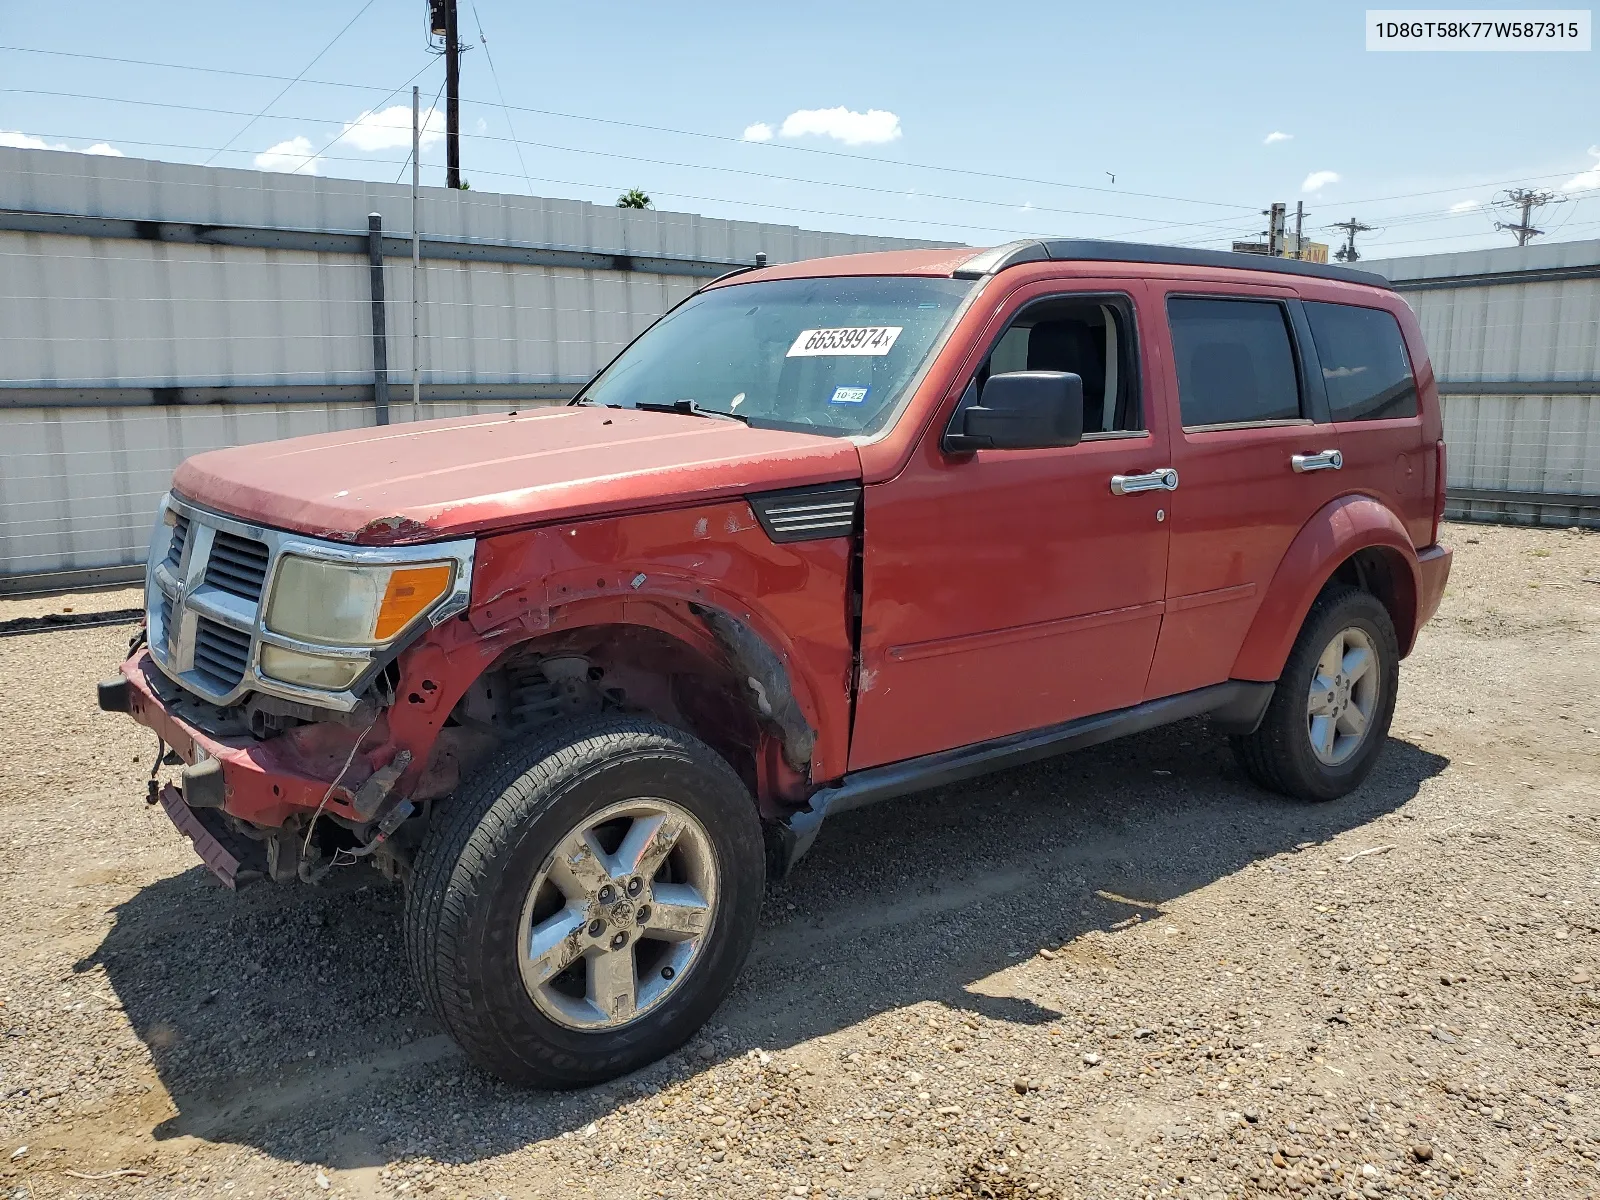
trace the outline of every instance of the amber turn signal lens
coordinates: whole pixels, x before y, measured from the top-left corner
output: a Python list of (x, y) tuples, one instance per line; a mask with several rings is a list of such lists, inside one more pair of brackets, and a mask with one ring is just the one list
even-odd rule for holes
[(453, 569), (450, 564), (433, 564), (424, 566), (393, 569), (381, 603), (373, 635), (375, 641), (386, 641), (403, 631), (417, 615), (423, 612), (444, 595), (450, 585)]

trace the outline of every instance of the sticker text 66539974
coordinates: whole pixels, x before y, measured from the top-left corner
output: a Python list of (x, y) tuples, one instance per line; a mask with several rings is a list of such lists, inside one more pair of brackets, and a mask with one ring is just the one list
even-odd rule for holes
[(881, 356), (888, 354), (904, 327), (839, 327), (802, 330), (786, 353), (786, 357), (861, 355)]

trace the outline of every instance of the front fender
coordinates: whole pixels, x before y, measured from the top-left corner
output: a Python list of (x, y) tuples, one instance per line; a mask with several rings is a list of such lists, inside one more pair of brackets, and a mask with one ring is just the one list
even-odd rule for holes
[(1393, 582), (1413, 599), (1395, 619), (1402, 655), (1408, 652), (1416, 634), (1415, 599), (1421, 589), (1416, 550), (1398, 516), (1378, 499), (1364, 495), (1346, 495), (1330, 502), (1309, 519), (1293, 540), (1278, 567), (1232, 668), (1232, 678), (1263, 681), (1277, 680), (1310, 607), (1337, 569), (1355, 554), (1368, 548), (1382, 550), (1397, 578)]
[[(727, 642), (735, 626), (750, 630), (782, 671), (785, 686), (768, 695), (777, 722), (789, 731), (788, 748), (798, 754), (798, 733), (806, 725), (814, 734), (809, 767), (816, 780), (831, 779), (843, 773), (848, 751), (848, 721), (853, 652), (848, 616), (851, 544), (843, 537), (775, 545), (760, 525), (745, 500), (542, 527), (481, 540), (475, 567), (473, 605), (462, 627), (500, 650), (533, 636), (603, 623), (649, 625), (680, 639)], [(727, 620), (706, 622), (707, 612), (723, 614)], [(786, 694), (798, 712), (785, 711)]]

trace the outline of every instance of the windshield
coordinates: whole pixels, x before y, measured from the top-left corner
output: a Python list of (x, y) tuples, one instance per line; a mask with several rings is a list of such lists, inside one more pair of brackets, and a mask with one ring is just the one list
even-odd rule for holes
[(734, 415), (759, 426), (848, 435), (874, 432), (890, 420), (903, 393), (912, 384), (974, 284), (970, 281), (921, 277), (832, 277), (762, 281), (718, 288), (693, 297), (649, 329), (581, 393), (580, 402), (623, 407), (671, 406), (689, 400), (700, 410)]

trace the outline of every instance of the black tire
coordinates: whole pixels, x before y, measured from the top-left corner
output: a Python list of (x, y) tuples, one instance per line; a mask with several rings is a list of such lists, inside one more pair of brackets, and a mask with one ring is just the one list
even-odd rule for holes
[[(755, 937), (764, 884), (763, 840), (754, 800), (732, 769), (710, 748), (682, 731), (643, 718), (605, 716), (563, 723), (508, 750), (465, 783), (434, 818), (419, 849), (405, 916), (407, 953), (427, 1007), (475, 1065), (512, 1084), (557, 1087), (587, 1086), (632, 1071), (677, 1049), (707, 1020), (730, 991)], [(661, 1002), (624, 1026), (594, 1032), (569, 1028), (549, 1019), (533, 1002), (520, 973), (517, 942), (523, 904), (542, 866), (560, 842), (584, 817), (620, 800), (643, 796), (666, 798), (694, 813), (709, 836), (718, 862), (719, 892), (708, 932), (693, 968)]]
[[(1256, 732), (1229, 739), (1237, 761), (1254, 782), (1271, 791), (1307, 801), (1325, 801), (1344, 796), (1362, 784), (1385, 745), (1394, 709), (1398, 681), (1399, 649), (1392, 619), (1383, 604), (1372, 594), (1345, 584), (1334, 584), (1325, 589), (1313, 605), (1292, 648), (1267, 711)], [(1347, 760), (1332, 766), (1317, 758), (1307, 728), (1307, 699), (1321, 653), (1339, 632), (1353, 627), (1366, 633), (1377, 654), (1380, 692), (1363, 740)]]

